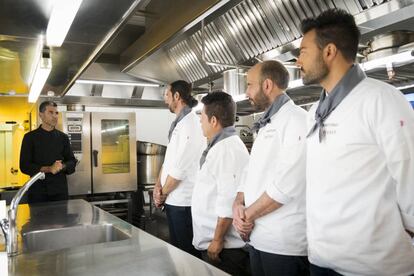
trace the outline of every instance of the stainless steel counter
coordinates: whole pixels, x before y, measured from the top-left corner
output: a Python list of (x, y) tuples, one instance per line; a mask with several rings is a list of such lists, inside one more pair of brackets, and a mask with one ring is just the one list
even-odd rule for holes
[[(207, 275), (229, 275), (220, 270), (176, 248), (161, 240), (82, 200), (71, 200), (30, 206), (26, 205), (20, 205), (17, 221), (19, 232), (24, 233), (32, 233), (46, 229), (59, 229), (70, 227), (95, 228), (100, 225), (112, 225), (123, 232), (122, 240), (78, 246), (63, 249), (26, 253), (27, 243), (23, 245), (22, 236), (19, 234), (19, 255), (8, 259), (9, 267), (9, 275), (116, 275), (120, 276), (135, 275), (196, 275), (200, 276)], [(56, 249), (69, 241), (70, 237), (65, 235), (60, 236), (62, 244), (56, 243)], [(92, 237), (85, 237), (86, 243)]]

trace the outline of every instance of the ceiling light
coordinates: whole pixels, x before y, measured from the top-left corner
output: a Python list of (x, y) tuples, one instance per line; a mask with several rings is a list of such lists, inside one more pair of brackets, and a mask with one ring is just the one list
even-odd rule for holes
[(232, 95), (233, 100), (236, 102), (238, 102), (243, 101), (248, 99), (247, 95), (245, 94), (240, 94), (238, 95)]
[(96, 84), (109, 85), (128, 86), (132, 86), (151, 87), (160, 87), (160, 85), (159, 84), (149, 83), (128, 82), (120, 81), (113, 81), (97, 80), (93, 80), (80, 79), (76, 80), (76, 83), (81, 84)]
[(82, 2), (82, 0), (55, 0), (53, 6), (52, 12), (48, 24), (46, 34), (47, 46), (53, 46), (60, 47), (62, 44), (77, 13)]
[(288, 87), (290, 89), (291, 89), (303, 86), (304, 85), (302, 79), (297, 79), (290, 81)]
[(360, 65), (363, 71), (368, 71), (375, 68), (381, 67), (385, 67), (390, 64), (399, 64), (409, 62), (413, 60), (414, 50), (410, 50), (393, 55), (385, 57), (379, 58), (365, 62), (361, 63)]
[(401, 90), (410, 89), (408, 88), (413, 88), (414, 86), (414, 84), (411, 84), (407, 85), (396, 87), (397, 89)]
[[(411, 51), (407, 51), (390, 56), (380, 58), (365, 62), (359, 64), (360, 68), (364, 71), (368, 71), (372, 69), (382, 67), (386, 67), (393, 64), (400, 64), (410, 62), (414, 60), (414, 50), (409, 50)], [(295, 79), (297, 80), (290, 81), (289, 84), (288, 88), (290, 89), (299, 87), (304, 86), (303, 83), (302, 79)], [(397, 87), (397, 89), (405, 89), (408, 87), (401, 88)]]
[(39, 61), (38, 62), (30, 88), (30, 90), (28, 98), (28, 102), (31, 103), (35, 103), (37, 100), (47, 80), (52, 68), (52, 64), (48, 49), (43, 49), (42, 54)]

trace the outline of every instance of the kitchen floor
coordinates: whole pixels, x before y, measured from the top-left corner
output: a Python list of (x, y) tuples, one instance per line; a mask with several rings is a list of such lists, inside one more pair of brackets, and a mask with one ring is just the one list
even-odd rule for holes
[(149, 216), (149, 209), (145, 207), (145, 218), (141, 219), (140, 225), (137, 225), (138, 227), (147, 232), (167, 242), (169, 242), (169, 235), (168, 224), (165, 212), (161, 212), (159, 209), (152, 210), (152, 216)]
[(159, 209), (152, 207), (150, 210), (150, 204), (153, 203), (149, 200), (151, 195), (146, 191), (143, 193), (145, 202), (144, 207), (144, 214), (134, 220), (134, 225), (147, 232), (169, 243), (169, 235), (168, 224), (165, 212), (163, 212)]

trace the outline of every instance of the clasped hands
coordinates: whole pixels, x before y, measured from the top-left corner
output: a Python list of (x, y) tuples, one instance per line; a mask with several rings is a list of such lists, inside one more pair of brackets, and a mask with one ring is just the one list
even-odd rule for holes
[(166, 201), (167, 195), (163, 194), (162, 191), (162, 187), (158, 182), (154, 187), (153, 195), (153, 199), (154, 201), (155, 207), (160, 208), (164, 205), (165, 201)]
[(63, 164), (62, 160), (57, 160), (50, 166), (44, 167), (40, 170), (46, 173), (50, 173), (54, 175), (60, 172), (64, 168), (64, 164)]
[(233, 225), (238, 233), (239, 233), (240, 237), (246, 242), (250, 241), (249, 238), (252, 231), (254, 227), (254, 221), (250, 220), (249, 217), (247, 210), (244, 205), (240, 204), (235, 204), (233, 207)]

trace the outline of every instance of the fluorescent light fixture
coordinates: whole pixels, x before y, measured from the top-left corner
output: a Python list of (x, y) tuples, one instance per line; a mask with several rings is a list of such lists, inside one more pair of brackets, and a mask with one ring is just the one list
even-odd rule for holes
[(399, 64), (409, 62), (413, 60), (414, 60), (413, 53), (414, 55), (414, 50), (410, 50), (393, 55), (376, 59), (370, 61), (364, 62), (360, 64), (362, 70), (367, 71), (371, 70), (372, 69), (380, 67), (384, 67), (390, 64)]
[(159, 84), (149, 83), (128, 82), (122, 81), (115, 81), (95, 80), (91, 80), (80, 79), (76, 80), (76, 83), (81, 84), (96, 84), (109, 85), (128, 86), (132, 86), (151, 87), (160, 87), (160, 85)]
[[(414, 50), (409, 50), (411, 51), (407, 51), (390, 56), (380, 58), (365, 62), (359, 64), (360, 68), (364, 71), (368, 71), (372, 69), (382, 67), (386, 67), (393, 64), (401, 64), (413, 61), (414, 59)], [(303, 79), (295, 79), (297, 80), (290, 81), (289, 84), (289, 89), (295, 88), (299, 87), (304, 86), (302, 80)], [(397, 89), (406, 89), (411, 87), (397, 87)]]
[(407, 85), (396, 87), (397, 89), (402, 90), (412, 88), (414, 87), (414, 84), (411, 84)]
[(47, 45), (50, 46), (60, 47), (62, 44), (77, 13), (82, 2), (82, 0), (55, 0), (53, 6), (52, 12), (49, 20), (46, 33), (46, 37)]
[(51, 59), (50, 57), (45, 57), (41, 56), (35, 71), (33, 80), (30, 89), (28, 100), (29, 103), (35, 103), (37, 100), (47, 80), (52, 68), (52, 64)]
[(247, 94), (241, 94), (237, 95), (232, 95), (233, 100), (236, 102), (237, 102), (241, 101), (246, 100), (248, 99), (246, 95)]
[(44, 38), (45, 37), (41, 34), (40, 34), (37, 42), (36, 49), (34, 52), (35, 61), (32, 63), (29, 76), (28, 83), (32, 83), (34, 79), (35, 73), (37, 69), (39, 60), (38, 61), (38, 57), (39, 53), (42, 53)]
[(288, 87), (290, 89), (291, 89), (303, 86), (304, 85), (302, 79), (297, 79), (290, 81)]

